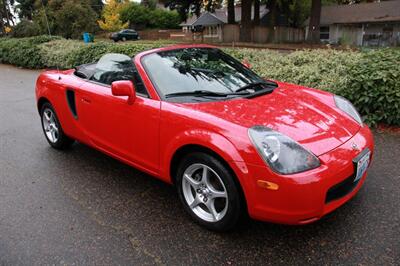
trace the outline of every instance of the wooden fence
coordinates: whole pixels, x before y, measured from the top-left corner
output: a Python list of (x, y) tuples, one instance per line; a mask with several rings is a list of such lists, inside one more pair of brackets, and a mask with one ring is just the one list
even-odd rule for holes
[[(220, 26), (215, 30), (213, 35), (207, 34), (207, 27), (203, 33), (193, 33), (189, 31), (173, 30), (149, 30), (139, 31), (140, 37), (145, 40), (149, 40), (170, 39), (179, 41), (214, 42), (232, 43), (240, 41), (240, 25), (231, 25), (227, 24), (227, 25)], [(305, 33), (304, 29), (284, 27), (277, 27), (271, 28), (258, 26), (253, 28), (251, 34), (251, 39), (247, 42), (260, 43), (299, 43), (305, 41)]]
[(176, 35), (180, 37), (183, 33), (180, 29), (174, 30), (150, 29), (152, 30), (144, 30), (138, 31), (140, 38), (146, 40), (155, 40), (166, 39), (170, 39)]
[[(251, 36), (252, 39), (248, 42), (261, 43), (299, 43), (305, 41), (305, 33), (304, 29), (293, 28), (287, 27), (275, 27), (271, 28), (267, 27), (257, 26), (252, 29)], [(224, 43), (238, 42), (240, 37), (240, 25), (224, 25), (223, 28), (223, 39), (222, 37)]]

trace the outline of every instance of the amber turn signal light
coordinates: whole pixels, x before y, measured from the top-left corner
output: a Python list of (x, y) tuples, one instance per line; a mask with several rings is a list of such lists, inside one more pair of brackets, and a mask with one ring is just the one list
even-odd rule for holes
[(265, 188), (271, 190), (277, 190), (279, 189), (279, 185), (275, 183), (263, 180), (257, 180), (257, 185), (262, 188)]

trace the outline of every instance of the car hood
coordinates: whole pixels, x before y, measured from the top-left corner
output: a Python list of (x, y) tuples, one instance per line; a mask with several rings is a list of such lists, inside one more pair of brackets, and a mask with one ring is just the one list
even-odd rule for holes
[(336, 108), (334, 103), (333, 94), (284, 83), (278, 83), (279, 87), (269, 94), (250, 99), (244, 98), (238, 98), (231, 100), (213, 102), (193, 103), (183, 104), (185, 107), (220, 118), (235, 124), (249, 128), (256, 125), (262, 125), (288, 136), (298, 142), (318, 156), (323, 154), (337, 147), (348, 140), (359, 131), (360, 125), (341, 111)]

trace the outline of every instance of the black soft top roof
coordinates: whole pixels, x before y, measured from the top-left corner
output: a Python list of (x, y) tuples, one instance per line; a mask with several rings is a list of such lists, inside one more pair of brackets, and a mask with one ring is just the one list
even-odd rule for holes
[(97, 62), (93, 63), (85, 64), (75, 67), (75, 75), (76, 75), (82, 78), (86, 79), (90, 79), (93, 75), (95, 71)]

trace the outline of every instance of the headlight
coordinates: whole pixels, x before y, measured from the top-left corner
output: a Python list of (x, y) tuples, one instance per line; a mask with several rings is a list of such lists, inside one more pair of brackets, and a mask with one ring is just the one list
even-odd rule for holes
[(281, 174), (293, 174), (313, 169), (320, 166), (320, 161), (315, 155), (308, 151), (299, 144), (290, 138), (263, 126), (255, 126), (249, 129), (249, 135), (252, 142), (263, 159), (273, 170)]
[(361, 117), (354, 106), (346, 99), (340, 96), (336, 95), (334, 97), (336, 106), (355, 120), (361, 125), (363, 124), (362, 118)]

